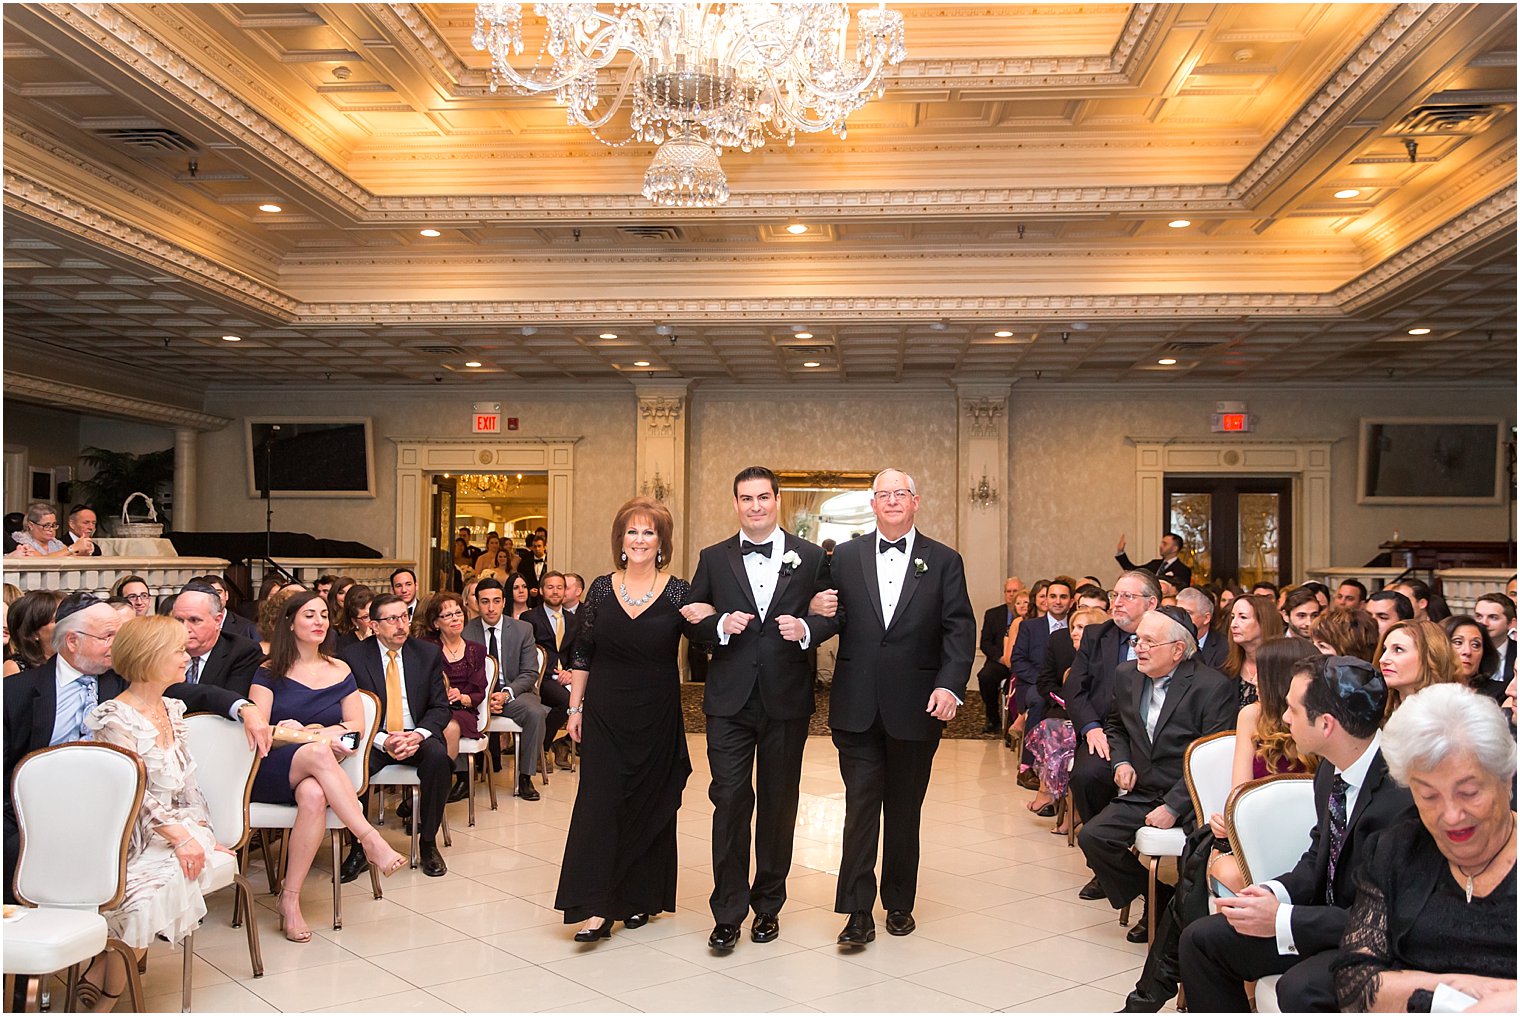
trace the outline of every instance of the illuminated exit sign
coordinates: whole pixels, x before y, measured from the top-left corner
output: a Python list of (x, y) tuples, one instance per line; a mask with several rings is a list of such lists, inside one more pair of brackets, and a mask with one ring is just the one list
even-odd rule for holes
[(501, 432), (501, 403), (473, 403), (472, 410), (473, 432), (477, 434), (497, 434)]
[(1243, 402), (1221, 402), (1216, 404), (1215, 411), (1212, 416), (1211, 427), (1213, 433), (1249, 433), (1252, 429), (1252, 418)]

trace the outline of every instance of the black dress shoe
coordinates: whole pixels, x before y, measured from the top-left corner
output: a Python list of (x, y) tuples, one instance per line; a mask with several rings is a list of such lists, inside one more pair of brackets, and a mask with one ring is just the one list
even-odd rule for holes
[(1159, 1012), (1164, 1005), (1163, 1001), (1158, 1001), (1138, 991), (1131, 991), (1126, 998), (1125, 1007), (1118, 1012), (1133, 1013), (1150, 1013)]
[(590, 930), (580, 930), (574, 936), (574, 941), (580, 943), (590, 943), (609, 938), (612, 930), (612, 921), (604, 919), (603, 923), (599, 928)]
[(999, 733), (999, 723), (990, 721), (985, 724), (982, 730), (982, 734), (995, 734)]
[(467, 799), (469, 795), (469, 787), (467, 781), (463, 778), (456, 778), (446, 800), (449, 804)]
[(1095, 876), (1079, 890), (1079, 899), (1086, 900), (1097, 900), (1104, 899), (1106, 895), (1101, 886), (1097, 877)]
[(355, 880), (368, 868), (368, 860), (361, 847), (356, 841), (350, 848), (341, 866), (340, 873), (340, 881), (345, 884)]
[(641, 914), (633, 914), (626, 918), (623, 923), (627, 929), (636, 929), (644, 926), (649, 923), (650, 917), (648, 913)]
[(740, 926), (733, 924), (717, 923), (709, 937), (708, 944), (710, 948), (720, 952), (730, 952), (735, 948), (740, 936)]
[(405, 819), (410, 818), (412, 811), (411, 802), (409, 793), (403, 793), (395, 809), (395, 814), (400, 818)]
[(1148, 925), (1146, 912), (1143, 908), (1141, 913), (1125, 936), (1127, 941), (1136, 944), (1145, 944), (1148, 940)]
[(902, 910), (889, 910), (886, 917), (885, 927), (889, 934), (896, 936), (902, 936), (910, 934), (916, 929), (916, 923), (910, 911)]
[(779, 934), (779, 921), (777, 915), (768, 913), (756, 913), (751, 925), (751, 940), (757, 943), (765, 943), (775, 940)]
[(534, 786), (532, 777), (528, 775), (521, 775), (519, 779), (518, 792), (518, 796), (525, 801), (536, 801), (540, 800), (541, 796), (538, 790)]
[(875, 929), (873, 917), (869, 911), (858, 911), (851, 914), (844, 928), (838, 936), (838, 944), (849, 946), (864, 946), (875, 939)]
[(420, 846), (421, 866), (424, 874), (431, 877), (441, 877), (447, 873), (447, 865), (437, 848), (436, 843), (423, 842)]

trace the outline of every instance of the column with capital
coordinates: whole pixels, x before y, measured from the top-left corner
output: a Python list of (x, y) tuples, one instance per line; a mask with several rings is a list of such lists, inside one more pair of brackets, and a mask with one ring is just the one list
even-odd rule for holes
[(685, 380), (634, 381), (638, 405), (635, 468), (635, 493), (654, 498), (669, 507), (674, 519), (674, 555), (668, 567), (672, 574), (687, 575), (688, 522), (684, 510), (690, 499), (686, 496), (687, 470), (687, 439), (689, 424), (689, 381)]
[(175, 432), (172, 524), (175, 532), (189, 532), (197, 529), (197, 454), (198, 432), (191, 427), (176, 427)]

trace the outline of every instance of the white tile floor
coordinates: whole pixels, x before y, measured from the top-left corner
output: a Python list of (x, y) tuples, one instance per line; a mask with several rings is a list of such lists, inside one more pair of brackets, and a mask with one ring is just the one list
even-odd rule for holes
[[(1031, 795), (1014, 784), (1013, 756), (996, 741), (943, 741), (924, 810), (923, 857), (915, 934), (897, 939), (883, 933), (864, 951), (841, 952), (834, 940), (844, 921), (832, 911), (844, 803), (835, 752), (828, 738), (811, 738), (806, 751), (793, 873), (779, 941), (757, 946), (745, 934), (735, 952), (722, 957), (707, 950), (711, 877), (705, 741), (692, 735), (693, 773), (679, 821), (680, 874), (678, 912), (591, 946), (576, 945), (552, 904), (576, 783), (575, 775), (557, 771), (536, 804), (501, 795), (501, 809), (490, 812), (483, 791), (477, 801), (477, 826), (467, 829), (464, 803), (449, 806), (454, 834), (447, 877), (432, 880), (406, 868), (384, 883), (384, 900), (372, 900), (366, 878), (345, 887), (343, 931), (331, 930), (331, 889), (325, 871), (313, 872), (303, 891), (305, 915), (317, 934), (308, 945), (289, 944), (277, 930), (273, 896), (257, 897), (266, 975), (252, 979), (243, 932), (229, 927), (231, 892), (221, 893), (196, 939), (194, 1008), (198, 1011), (603, 1011), (1110, 1011), (1118, 1010), (1144, 959), (1144, 947), (1128, 944), (1107, 903), (1078, 901), (1075, 890), (1088, 878), (1079, 853), (1023, 807)], [(178, 1011), (180, 957), (161, 944), (153, 949), (144, 983), (150, 1010)], [(386, 834), (403, 851), (401, 831), (392, 818)], [(266, 885), (258, 863), (251, 874), (256, 889)]]

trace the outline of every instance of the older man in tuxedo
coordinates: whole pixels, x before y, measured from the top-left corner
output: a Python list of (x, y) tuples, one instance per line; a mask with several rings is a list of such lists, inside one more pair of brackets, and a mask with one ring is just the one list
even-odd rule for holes
[(872, 911), (877, 898), (876, 862), (878, 837), (885, 822), (880, 896), (887, 911), (886, 929), (895, 936), (912, 933), (918, 871), (920, 815), (942, 729), (961, 706), (976, 646), (976, 627), (966, 588), (961, 555), (917, 531), (913, 523), (920, 500), (912, 476), (890, 468), (873, 479), (871, 503), (878, 529), (837, 547), (830, 570), (838, 595), (819, 594), (824, 602), (836, 601), (841, 634), (831, 692), (830, 720), (846, 792), (844, 837), (835, 911), (851, 915), (838, 940), (841, 945), (862, 947), (876, 937)]
[[(1146, 870), (1130, 849), (1139, 827), (1191, 829), (1195, 816), (1182, 768), (1187, 747), (1199, 737), (1233, 728), (1239, 699), (1234, 681), (1196, 661), (1196, 635), (1189, 615), (1177, 606), (1166, 606), (1142, 615), (1134, 641), (1137, 660), (1119, 667), (1105, 730), (1112, 763), (1113, 781), (1121, 794), (1083, 825), (1078, 841), (1110, 904), (1118, 910), (1146, 891)], [(1147, 921), (1143, 914), (1127, 937), (1134, 942), (1146, 941)]]
[[(119, 611), (107, 604), (95, 601), (91, 594), (74, 594), (60, 605), (51, 641), (56, 654), (42, 665), (5, 679), (3, 686), (4, 712), (4, 894), (6, 902), (13, 902), (12, 883), (19, 852), (19, 832), (11, 801), (12, 778), (16, 765), (31, 751), (84, 738), (84, 717), (99, 703), (114, 698), (127, 688), (127, 682), (111, 669), (111, 646), (123, 622)], [(169, 687), (164, 694), (182, 699), (190, 712), (215, 712), (242, 721), (250, 743), (261, 756), (268, 754), (272, 733), (254, 703), (219, 686), (179, 684)]]
[[(443, 733), (452, 716), (444, 684), (442, 652), (436, 644), (408, 637), (409, 620), (405, 602), (395, 594), (380, 594), (370, 604), (375, 637), (348, 646), (338, 654), (349, 665), (359, 687), (378, 696), (382, 723), (371, 749), (370, 766), (372, 772), (394, 763), (417, 768), (420, 782), (420, 815), (411, 818), (420, 823), (418, 835), (423, 874), (437, 878), (447, 873), (447, 866), (435, 843), (452, 780), (453, 760), (445, 747)], [(358, 865), (364, 854), (356, 842), (344, 866)]]
[[(712, 604), (716, 612), (691, 628), (692, 640), (714, 646), (704, 689), (713, 812), (712, 846), (714, 887), (710, 902), (715, 924), (708, 946), (723, 953), (736, 947), (742, 921), (753, 910), (751, 939), (762, 944), (777, 939), (791, 861), (802, 758), (814, 705), (813, 677), (807, 650), (835, 633), (836, 620), (807, 613), (812, 596), (828, 587), (828, 574), (821, 548), (778, 527), (779, 484), (773, 471), (754, 465), (739, 472), (732, 485), (740, 532), (701, 551), (692, 584), (691, 601)], [(754, 879), (750, 879), (751, 816), (758, 806)]]

